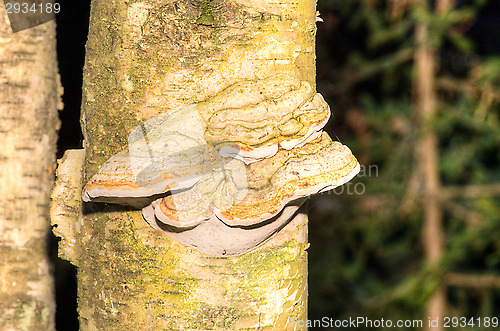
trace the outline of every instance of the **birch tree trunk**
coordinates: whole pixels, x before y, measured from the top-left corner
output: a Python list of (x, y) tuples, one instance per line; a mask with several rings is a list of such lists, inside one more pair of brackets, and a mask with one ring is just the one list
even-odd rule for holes
[(55, 23), (51, 22), (13, 34), (9, 25), (4, 7), (0, 5), (0, 330), (55, 330), (55, 308), (53, 282), (47, 250), (47, 241), (50, 229), (48, 208), (50, 191), (53, 184), (53, 174), (55, 167), (55, 153), (58, 123), (58, 78), (56, 58)]
[[(128, 133), (143, 120), (178, 107), (202, 101), (232, 84), (245, 80), (265, 78), (282, 72), (315, 85), (315, 0), (287, 0), (278, 2), (256, 1), (161, 1), (138, 2), (93, 0), (83, 84), (83, 118), (85, 145), (85, 183), (108, 158), (126, 146)], [(307, 216), (301, 212), (272, 239), (255, 251), (237, 257), (225, 258), (211, 258), (184, 246), (148, 226), (137, 210), (101, 204), (85, 211), (77, 225), (64, 225), (63, 254), (78, 266), (78, 298), (81, 330), (205, 330), (209, 329), (228, 330), (289, 330), (302, 329), (297, 321), (306, 319), (307, 275)], [(78, 173), (78, 162), (67, 161), (68, 172)]]

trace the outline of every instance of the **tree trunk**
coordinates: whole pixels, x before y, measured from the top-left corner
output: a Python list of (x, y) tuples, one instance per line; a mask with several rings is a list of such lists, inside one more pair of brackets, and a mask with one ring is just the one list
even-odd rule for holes
[[(444, 233), (442, 221), (443, 213), (441, 199), (441, 182), (439, 172), (439, 155), (438, 136), (431, 126), (437, 110), (437, 99), (435, 86), (436, 64), (435, 51), (431, 44), (429, 27), (426, 22), (421, 22), (416, 25), (415, 34), (416, 47), (415, 56), (415, 67), (416, 73), (414, 81), (415, 93), (415, 101), (414, 110), (420, 132), (416, 145), (416, 151), (418, 171), (422, 178), (423, 188), (422, 207), (423, 211), (422, 240), (426, 259), (429, 264), (438, 263), (444, 252)], [(437, 318), (441, 321), (446, 313), (446, 287), (441, 283), (426, 304), (426, 316), (433, 320)], [(437, 1), (436, 5), (439, 11), (449, 10), (449, 1)], [(419, 4), (427, 8), (427, 0), (421, 0)], [(441, 322), (437, 329), (442, 329)], [(426, 329), (432, 329), (427, 325)]]
[(0, 330), (55, 330), (55, 309), (53, 281), (47, 249), (47, 241), (50, 229), (48, 208), (50, 191), (53, 183), (58, 122), (59, 83), (58, 78), (56, 56), (55, 23), (51, 22), (15, 34), (11, 32), (3, 6), (0, 6)]
[[(234, 83), (285, 73), (315, 86), (315, 1), (309, 0), (273, 2), (211, 1), (137, 2), (93, 0), (83, 84), (83, 119), (85, 142), (85, 183), (108, 158), (126, 146), (129, 132), (142, 121), (181, 106), (202, 101)], [(90, 204), (77, 226), (67, 226), (66, 241), (66, 255), (78, 268), (78, 298), (81, 330), (121, 330), (131, 328), (139, 330), (201, 330), (212, 329), (235, 330), (248, 329), (271, 330), (290, 330), (303, 329), (297, 321), (306, 319), (307, 277), (307, 216), (301, 212), (274, 237), (255, 251), (232, 258), (213, 258), (180, 244), (148, 226), (138, 211), (123, 207)], [(77, 167), (69, 165), (68, 171), (78, 175)], [(76, 239), (74, 247), (69, 243), (72, 238)]]

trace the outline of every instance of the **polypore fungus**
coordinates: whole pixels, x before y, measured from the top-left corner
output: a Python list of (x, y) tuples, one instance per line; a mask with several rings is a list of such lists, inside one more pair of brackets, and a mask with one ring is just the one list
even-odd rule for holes
[(313, 91), (309, 84), (291, 78), (285, 75), (279, 75), (263, 80), (234, 84), (208, 100), (153, 117), (135, 128), (129, 135), (127, 149), (111, 157), (86, 185), (83, 197), (84, 201), (99, 201), (131, 205), (143, 209), (143, 216), (152, 227), (165, 232), (182, 243), (194, 247), (207, 254), (217, 256), (229, 256), (243, 254), (262, 244), (286, 224), (309, 195), (332, 189), (347, 182), (359, 172), (359, 164), (348, 148), (338, 142), (334, 142), (321, 130), (330, 116), (329, 108), (321, 96)]
[(279, 146), (285, 149), (290, 149), (301, 146), (319, 136), (321, 130), (328, 121), (330, 114), (330, 109), (320, 94), (316, 93), (309, 84), (282, 74), (262, 80), (248, 81), (232, 85), (213, 97), (196, 105), (206, 125), (205, 140), (218, 149), (221, 156), (232, 157), (242, 160), (247, 164), (269, 157), (277, 153)]

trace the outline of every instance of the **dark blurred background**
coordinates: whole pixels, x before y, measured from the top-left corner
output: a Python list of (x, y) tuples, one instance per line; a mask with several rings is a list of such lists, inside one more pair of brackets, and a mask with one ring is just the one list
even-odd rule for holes
[[(308, 202), (310, 219), (309, 234), (309, 319), (362, 317), (395, 320), (427, 319), (427, 303), (434, 297), (442, 295), (448, 316), (483, 318), (500, 316), (500, 110), (500, 0), (434, 0), (426, 7), (415, 0), (319, 0), (318, 9), (324, 22), (318, 23), (317, 44), (317, 88), (331, 106), (333, 114), (326, 131), (350, 147), (363, 166), (360, 175), (342, 188), (314, 197)], [(82, 141), (79, 118), (84, 50), (87, 35), (90, 1), (64, 1), (57, 17), (58, 59), (64, 92), (58, 158), (69, 148), (80, 148)], [(57, 280), (57, 330), (77, 330), (75, 269), (68, 263), (58, 259), (54, 237), (53, 255)], [(438, 156), (434, 171), (437, 175), (437, 190), (433, 194), (440, 217), (429, 218), (429, 179), (421, 155), (426, 136), (434, 136), (435, 143), (427, 151)], [(422, 41), (416, 42), (417, 30), (427, 29), (424, 46), (435, 69), (431, 74), (417, 71)], [(426, 98), (433, 101), (433, 114), (423, 120), (420, 107)], [(431, 94), (422, 94), (418, 88), (428, 84)], [(439, 230), (424, 236), (428, 226)], [(480, 329), (472, 324), (462, 329)], [(434, 248), (438, 258), (428, 254)]]

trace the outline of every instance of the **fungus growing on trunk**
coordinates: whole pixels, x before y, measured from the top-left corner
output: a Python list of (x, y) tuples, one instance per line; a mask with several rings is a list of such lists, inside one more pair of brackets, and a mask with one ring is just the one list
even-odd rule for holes
[(309, 195), (335, 188), (352, 179), (359, 171), (359, 164), (348, 148), (338, 142), (333, 142), (327, 134), (321, 131), (330, 116), (329, 107), (320, 95), (314, 92), (308, 83), (299, 81), (284, 75), (278, 75), (263, 80), (247, 81), (232, 85), (210, 99), (155, 116), (133, 129), (129, 135), (128, 148), (111, 157), (85, 186), (83, 200), (124, 204), (143, 209), (143, 216), (152, 227), (165, 232), (172, 237), (209, 255), (228, 256), (243, 254), (262, 244), (286, 224)]

